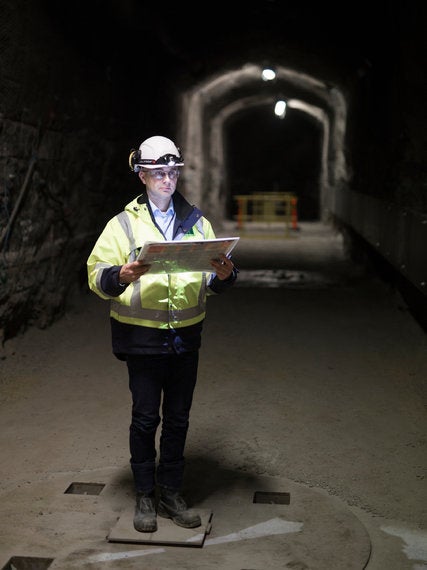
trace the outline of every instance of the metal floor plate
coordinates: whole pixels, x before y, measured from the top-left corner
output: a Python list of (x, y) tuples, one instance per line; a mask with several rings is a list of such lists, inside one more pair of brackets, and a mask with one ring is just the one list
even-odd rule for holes
[(157, 517), (158, 528), (156, 532), (150, 533), (142, 533), (135, 530), (133, 526), (134, 506), (123, 512), (112, 529), (107, 537), (109, 542), (133, 543), (154, 545), (155, 544), (194, 547), (202, 547), (207, 534), (209, 534), (211, 529), (211, 522), (213, 514), (211, 510), (197, 510), (201, 518), (202, 523), (199, 527), (192, 529), (188, 529), (178, 526), (169, 519)]

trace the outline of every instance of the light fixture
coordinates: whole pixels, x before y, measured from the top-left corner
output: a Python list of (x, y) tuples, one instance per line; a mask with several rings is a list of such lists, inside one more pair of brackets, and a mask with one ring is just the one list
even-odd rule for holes
[(285, 117), (286, 111), (286, 102), (283, 100), (278, 100), (275, 105), (274, 111), (275, 115), (282, 119)]
[(275, 71), (273, 69), (269, 68), (264, 68), (261, 76), (264, 81), (270, 81), (275, 79), (276, 75)]

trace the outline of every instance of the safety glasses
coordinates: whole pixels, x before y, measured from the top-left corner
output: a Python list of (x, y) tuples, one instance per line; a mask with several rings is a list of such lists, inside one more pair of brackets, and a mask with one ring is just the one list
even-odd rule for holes
[(168, 171), (160, 169), (155, 169), (145, 170), (144, 172), (148, 174), (153, 178), (159, 181), (165, 179), (167, 175), (168, 176), (170, 180), (175, 180), (178, 178), (179, 174), (179, 169), (177, 168), (173, 168)]

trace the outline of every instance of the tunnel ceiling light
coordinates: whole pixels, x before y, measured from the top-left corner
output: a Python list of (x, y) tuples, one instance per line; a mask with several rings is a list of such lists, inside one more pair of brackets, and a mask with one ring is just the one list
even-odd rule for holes
[(285, 117), (286, 111), (286, 102), (283, 100), (278, 100), (275, 105), (274, 111), (275, 115), (282, 119)]
[(275, 79), (276, 75), (275, 71), (273, 69), (269, 68), (264, 68), (262, 72), (262, 79), (265, 81), (270, 81)]

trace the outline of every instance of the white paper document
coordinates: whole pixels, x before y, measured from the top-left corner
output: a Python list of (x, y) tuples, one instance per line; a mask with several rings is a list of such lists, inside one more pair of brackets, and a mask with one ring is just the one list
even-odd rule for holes
[(228, 257), (240, 238), (238, 237), (228, 237), (203, 240), (181, 240), (177, 241), (145, 242), (139, 254), (137, 259), (143, 261), (151, 266), (147, 273), (206, 272), (214, 272), (213, 268), (209, 261), (213, 259), (219, 259), (221, 252)]

